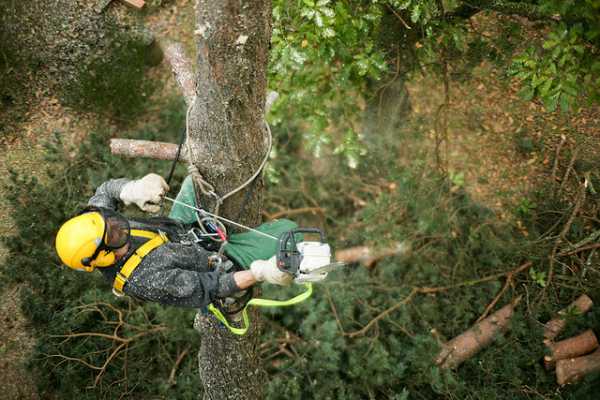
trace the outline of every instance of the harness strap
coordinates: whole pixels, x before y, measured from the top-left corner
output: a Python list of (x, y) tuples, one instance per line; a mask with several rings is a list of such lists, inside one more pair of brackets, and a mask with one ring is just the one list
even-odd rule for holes
[(140, 237), (150, 239), (138, 248), (127, 260), (121, 269), (116, 275), (113, 285), (113, 292), (118, 295), (123, 295), (123, 286), (127, 283), (128, 279), (141, 262), (144, 257), (153, 250), (168, 241), (168, 239), (162, 232), (156, 233), (151, 231), (137, 230), (131, 230), (131, 236)]
[(208, 310), (224, 325), (233, 333), (237, 335), (245, 335), (249, 328), (249, 317), (247, 313), (247, 306), (268, 307), (276, 307), (291, 306), (304, 301), (312, 295), (313, 290), (312, 283), (307, 283), (303, 285), (307, 288), (304, 292), (288, 300), (277, 300), (258, 298), (251, 299), (242, 310), (242, 320), (243, 324), (242, 327), (236, 327), (232, 326), (220, 310), (212, 304), (208, 305)]

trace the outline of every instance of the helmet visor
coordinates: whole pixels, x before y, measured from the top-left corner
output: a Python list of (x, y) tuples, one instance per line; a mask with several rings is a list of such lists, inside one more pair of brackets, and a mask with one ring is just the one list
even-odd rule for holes
[(104, 209), (102, 212), (105, 224), (105, 231), (103, 241), (104, 246), (109, 249), (117, 249), (125, 245), (129, 241), (130, 231), (130, 227), (128, 221), (121, 215), (111, 210)]

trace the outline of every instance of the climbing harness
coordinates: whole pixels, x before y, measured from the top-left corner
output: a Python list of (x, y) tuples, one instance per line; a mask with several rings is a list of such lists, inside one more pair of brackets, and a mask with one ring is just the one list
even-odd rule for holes
[(250, 231), (269, 238), (278, 242), (279, 238), (244, 225), (231, 220), (221, 216), (209, 212), (200, 208), (195, 207), (188, 204), (169, 197), (164, 195), (164, 199), (176, 204), (195, 210), (198, 214), (203, 215), (209, 216), (227, 223), (234, 226)]
[(131, 275), (141, 262), (143, 258), (153, 250), (168, 241), (168, 239), (165, 234), (159, 231), (158, 233), (150, 231), (133, 229), (131, 232), (131, 236), (150, 239), (142, 245), (130, 256), (116, 275), (113, 285), (113, 293), (119, 297), (124, 295), (123, 289), (128, 280)]
[[(305, 291), (288, 300), (278, 300), (258, 298), (253, 298), (247, 301), (241, 308), (242, 316), (242, 327), (233, 327), (224, 315), (239, 312), (224, 312), (223, 308), (213, 304), (208, 305), (208, 310), (233, 333), (239, 335), (244, 335), (249, 328), (249, 318), (247, 312), (247, 306), (268, 307), (282, 307), (295, 305), (309, 298), (313, 293), (312, 282), (321, 281), (326, 277), (328, 272), (346, 264), (343, 263), (330, 263), (331, 251), (329, 245), (325, 243), (324, 233), (320, 230), (315, 228), (299, 228), (287, 232), (280, 238), (263, 232), (201, 209), (165, 196), (168, 201), (197, 211), (201, 215), (206, 214), (220, 220), (263, 236), (278, 242), (277, 265), (279, 269), (292, 275), (296, 283), (304, 285)], [(318, 234), (320, 241), (303, 241), (297, 244), (296, 235)], [(222, 261), (217, 258), (218, 263)], [(220, 257), (217, 253), (216, 257)]]

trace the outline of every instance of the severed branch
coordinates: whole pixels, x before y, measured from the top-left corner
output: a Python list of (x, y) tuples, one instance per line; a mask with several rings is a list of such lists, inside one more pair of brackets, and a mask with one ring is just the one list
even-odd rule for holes
[(382, 249), (374, 249), (368, 246), (360, 246), (352, 247), (336, 251), (336, 256), (335, 254), (336, 261), (347, 263), (359, 263), (367, 268), (372, 268), (381, 259), (397, 255), (405, 255), (411, 251), (410, 245), (404, 242), (402, 242), (394, 245), (394, 246)]
[(120, 0), (128, 6), (136, 9), (140, 10), (144, 7), (145, 3), (145, 1), (141, 0)]
[[(174, 160), (176, 157), (178, 145), (172, 143), (152, 141), (127, 139), (110, 139), (110, 145), (111, 153), (117, 155), (134, 158), (147, 158), (163, 160)], [(187, 161), (187, 156), (185, 147), (182, 147), (180, 157), (180, 161)]]
[(507, 329), (515, 307), (521, 301), (521, 295), (499, 310), (487, 318), (476, 324), (463, 333), (453, 339), (443, 346), (434, 362), (442, 368), (449, 369), (456, 367), (476, 354), (491, 343), (494, 339), (497, 333)]
[[(173, 143), (154, 141), (115, 138), (110, 140), (110, 144), (111, 154), (134, 158), (146, 158), (162, 160), (175, 160), (179, 145)], [(278, 93), (274, 91), (270, 91), (267, 95), (265, 107), (267, 113), (278, 98)], [(188, 159), (186, 146), (182, 146), (179, 160), (186, 163)], [(179, 83), (183, 91), (190, 88), (183, 87), (194, 83), (187, 81)], [(281, 216), (276, 214), (269, 219), (279, 218)], [(319, 208), (314, 208), (314, 211), (324, 212)], [(183, 94), (186, 99), (188, 103), (187, 94)], [(181, 72), (183, 77), (186, 73)], [(176, 80), (178, 75), (175, 72)], [(168, 57), (166, 53), (164, 57)], [(164, 49), (165, 53), (168, 50)]]
[(185, 52), (185, 50), (181, 43), (165, 41), (161, 45), (165, 57), (170, 66), (176, 81), (179, 85), (186, 103), (187, 105), (191, 104), (195, 96), (196, 84), (193, 68), (191, 63)]
[(544, 364), (547, 370), (554, 368), (556, 362), (560, 360), (577, 357), (590, 353), (598, 347), (598, 341), (596, 336), (593, 331), (590, 329), (581, 334), (555, 343), (547, 340), (545, 342), (551, 354), (544, 357)]
[(567, 324), (563, 316), (569, 314), (574, 310), (582, 314), (586, 313), (593, 306), (593, 301), (585, 294), (583, 294), (567, 307), (559, 312), (559, 316), (548, 321), (544, 326), (544, 339), (550, 341), (557, 337)]
[(600, 349), (598, 349), (593, 353), (586, 356), (562, 360), (557, 361), (556, 369), (557, 384), (562, 385), (573, 383), (579, 380), (589, 373), (600, 372)]

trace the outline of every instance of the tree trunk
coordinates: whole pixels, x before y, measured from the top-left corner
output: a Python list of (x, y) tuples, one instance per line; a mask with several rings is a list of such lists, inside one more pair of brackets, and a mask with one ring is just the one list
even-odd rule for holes
[[(196, 4), (197, 25), (195, 30), (197, 51), (196, 99), (190, 101), (192, 107), (189, 123), (188, 141), (192, 160), (206, 181), (213, 185), (217, 194), (223, 196), (247, 180), (259, 166), (267, 150), (264, 120), (267, 74), (268, 51), (271, 34), (271, 4), (270, 0), (220, 1), (198, 0)], [(257, 353), (258, 335), (257, 313), (252, 313), (253, 327), (243, 338), (233, 335), (210, 315), (198, 314), (195, 324), (202, 336), (199, 360), (200, 375), (203, 382), (205, 399), (260, 399), (265, 378)], [(251, 226), (259, 224), (263, 183), (258, 179), (243, 190), (227, 199), (220, 208), (220, 214)], [(214, 210), (215, 202), (209, 197), (201, 196), (199, 200), (204, 207)]]

